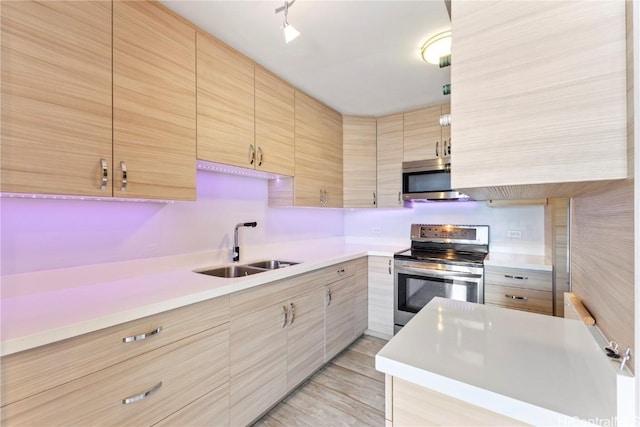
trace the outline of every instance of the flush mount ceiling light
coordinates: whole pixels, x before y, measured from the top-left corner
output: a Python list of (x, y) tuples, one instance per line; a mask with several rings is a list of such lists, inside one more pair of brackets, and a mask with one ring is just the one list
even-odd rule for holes
[(440, 33), (432, 37), (425, 42), (421, 48), (421, 54), (424, 61), (433, 64), (439, 64), (440, 57), (451, 54), (451, 30)]
[(288, 43), (297, 38), (300, 34), (293, 26), (289, 24), (287, 19), (288, 15), (288, 8), (294, 4), (296, 0), (292, 0), (290, 1), (285, 1), (284, 6), (275, 9), (276, 14), (284, 11), (284, 22), (282, 27), (284, 31), (285, 38), (285, 42)]

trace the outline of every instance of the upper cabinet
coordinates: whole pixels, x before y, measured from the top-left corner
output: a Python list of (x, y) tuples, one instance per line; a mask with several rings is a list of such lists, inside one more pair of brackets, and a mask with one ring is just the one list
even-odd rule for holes
[[(6, 192), (64, 194), (86, 196), (112, 196), (112, 96), (111, 4), (107, 2), (48, 2), (10, 1), (2, 3), (2, 27), (1, 31), (2, 55), (1, 169), (0, 190)], [(103, 186), (103, 164), (107, 175)]]
[(456, 144), (452, 172), (452, 186), (473, 197), (483, 199), (560, 197), (574, 195), (602, 185), (601, 181), (627, 178), (625, 2), (514, 2), (501, 0), (492, 3), (465, 1), (452, 3), (453, 64), (451, 69), (452, 91), (452, 137)]
[(264, 68), (256, 65), (255, 70), (255, 140), (256, 158), (255, 163), (256, 169), (290, 176), (294, 176), (294, 130), (295, 126), (294, 115), (295, 92), (293, 87)]
[(255, 104), (254, 99), (254, 62), (220, 41), (202, 32), (197, 32), (197, 39), (197, 155), (198, 159), (251, 168), (255, 168), (256, 154), (254, 135)]
[(377, 204), (376, 161), (377, 157), (376, 152), (376, 119), (368, 117), (344, 116), (343, 121), (343, 208), (375, 208)]
[(449, 104), (435, 105), (406, 112), (403, 115), (404, 124), (403, 128), (404, 148), (403, 161), (407, 162), (448, 157), (450, 154), (450, 147), (449, 128), (440, 126), (440, 116), (449, 112)]
[(403, 151), (403, 113), (377, 118), (377, 207), (382, 208), (403, 207), (402, 194), (402, 173)]
[(172, 199), (179, 200), (194, 200), (196, 176), (195, 151), (196, 146), (195, 29), (160, 5), (152, 2), (129, 2), (115, 1), (113, 5), (113, 112), (114, 195), (122, 197)]
[(328, 207), (339, 208), (343, 207), (343, 123), (341, 114), (323, 105), (322, 120), (322, 146), (323, 171), (318, 177), (321, 181), (324, 192), (323, 206)]

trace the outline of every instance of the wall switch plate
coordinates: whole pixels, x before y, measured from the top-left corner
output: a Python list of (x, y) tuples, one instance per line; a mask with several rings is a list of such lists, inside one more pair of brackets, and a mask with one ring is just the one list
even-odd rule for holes
[(520, 239), (522, 236), (522, 232), (519, 230), (511, 230), (507, 231), (507, 237), (509, 238)]
[(381, 232), (381, 228), (379, 227), (372, 227), (371, 232), (374, 234), (379, 234)]

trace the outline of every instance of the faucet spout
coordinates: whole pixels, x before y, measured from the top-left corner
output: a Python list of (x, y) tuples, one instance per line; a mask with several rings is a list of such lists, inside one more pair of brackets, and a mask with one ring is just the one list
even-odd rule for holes
[(232, 258), (233, 262), (238, 262), (240, 258), (240, 252), (238, 238), (238, 231), (240, 227), (249, 227), (253, 228), (257, 226), (257, 222), (252, 222), (239, 223), (235, 226), (234, 231), (234, 244)]

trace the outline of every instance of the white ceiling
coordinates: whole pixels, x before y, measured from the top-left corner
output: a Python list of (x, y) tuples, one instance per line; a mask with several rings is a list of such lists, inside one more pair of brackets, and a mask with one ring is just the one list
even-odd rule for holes
[(260, 0), (209, 1), (199, 0), (160, 0), (164, 5), (238, 50), (307, 93), (343, 114), (377, 116), (449, 100), (442, 93), (442, 85), (450, 82), (450, 68), (441, 69), (437, 66), (422, 61), (419, 48), (430, 36), (451, 28), (444, 0), (395, 1), (317, 0), (296, 0), (289, 10), (288, 20), (301, 34), (297, 39), (286, 45), (281, 27), (284, 18), (283, 13), (275, 15), (275, 9), (284, 5), (284, 1)]

